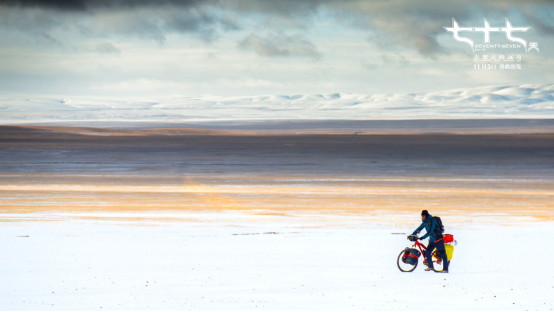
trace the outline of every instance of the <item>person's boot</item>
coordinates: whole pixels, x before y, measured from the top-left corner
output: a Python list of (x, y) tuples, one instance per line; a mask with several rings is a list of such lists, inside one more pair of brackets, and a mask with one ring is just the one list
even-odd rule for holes
[(441, 270), (439, 271), (434, 271), (437, 273), (448, 273), (448, 270)]
[(434, 271), (434, 269), (429, 267), (427, 267), (423, 270), (426, 271)]

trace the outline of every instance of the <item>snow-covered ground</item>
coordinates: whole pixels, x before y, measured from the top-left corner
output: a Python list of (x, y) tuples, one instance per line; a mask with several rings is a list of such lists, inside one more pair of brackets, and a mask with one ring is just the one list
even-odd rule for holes
[(36, 97), (0, 96), (0, 124), (9, 124), (45, 122), (90, 121), (144, 121), (169, 122), (233, 120), (252, 120), (347, 119), (394, 119), (443, 118), (552, 118), (554, 114), (554, 84), (540, 85), (498, 86), (458, 89), (426, 93), (392, 94), (349, 94), (339, 93), (331, 94), (297, 95), (238, 96), (226, 97), (218, 96), (114, 99), (78, 97), (58, 97), (52, 96)]
[(418, 224), (417, 214), (411, 226), (396, 227), (382, 224), (362, 224), (352, 227), (306, 227), (268, 220), (211, 222), (120, 222), (96, 220), (79, 220), (24, 222), (4, 222), (0, 227), (2, 250), (0, 261), (0, 310), (110, 310), (126, 309), (141, 310), (155, 309), (204, 310), (550, 310), (554, 308), (554, 271), (550, 264), (554, 258), (554, 250), (549, 242), (553, 233), (552, 223), (526, 223), (510, 226), (479, 223), (462, 223), (451, 225), (450, 230), (458, 241), (449, 275), (425, 272), (421, 263), (414, 273), (401, 273), (395, 265), (400, 251), (409, 244), (403, 233), (409, 234)]

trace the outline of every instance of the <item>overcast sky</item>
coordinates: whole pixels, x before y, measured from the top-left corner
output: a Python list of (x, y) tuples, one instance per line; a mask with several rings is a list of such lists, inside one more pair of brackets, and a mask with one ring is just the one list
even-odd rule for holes
[[(0, 92), (4, 94), (119, 97), (138, 96), (174, 96), (283, 94), (350, 93), (403, 93), (436, 91), (454, 88), (499, 85), (541, 84), (554, 82), (554, 1), (361, 1), (339, 0), (137, 0), (52, 0), (0, 0)], [(457, 41), (442, 27), (451, 27), (454, 17), (462, 27), (483, 27), (485, 17), (492, 27), (505, 27), (506, 17), (516, 27), (531, 27), (528, 31), (513, 34), (530, 42), (539, 42), (540, 53), (520, 49), (473, 52), (469, 45)], [(522, 70), (474, 70), (474, 54), (521, 54)], [(503, 33), (491, 33), (491, 43), (509, 43)], [(483, 33), (461, 33), (483, 44)]]

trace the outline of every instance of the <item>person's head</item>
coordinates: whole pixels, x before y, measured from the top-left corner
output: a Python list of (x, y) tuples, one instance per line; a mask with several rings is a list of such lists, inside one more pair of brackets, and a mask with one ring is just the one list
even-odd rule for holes
[(429, 214), (427, 210), (423, 210), (421, 213), (421, 216), (422, 220), (425, 220)]

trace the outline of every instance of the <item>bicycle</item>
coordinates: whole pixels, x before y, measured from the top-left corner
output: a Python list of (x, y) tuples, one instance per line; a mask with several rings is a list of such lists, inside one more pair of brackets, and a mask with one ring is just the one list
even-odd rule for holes
[[(401, 272), (413, 272), (416, 268), (419, 262), (419, 258), (422, 254), (424, 257), (424, 263), (426, 266), (428, 261), (425, 257), (426, 246), (418, 241), (419, 237), (414, 235), (410, 235), (407, 239), (415, 243), (410, 247), (406, 247), (399, 255), (397, 261), (397, 265)], [(443, 262), (442, 264), (443, 260), (437, 250), (434, 250), (432, 254), (432, 260), (435, 268), (435, 264), (440, 265), (442, 271)], [(448, 244), (452, 242), (456, 245), (456, 241), (454, 241), (452, 235), (448, 234), (444, 234), (450, 236), (444, 241)], [(418, 249), (414, 248), (417, 247)]]

